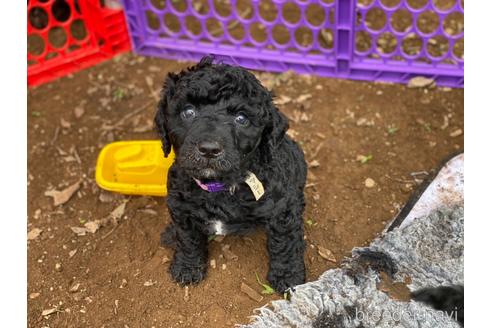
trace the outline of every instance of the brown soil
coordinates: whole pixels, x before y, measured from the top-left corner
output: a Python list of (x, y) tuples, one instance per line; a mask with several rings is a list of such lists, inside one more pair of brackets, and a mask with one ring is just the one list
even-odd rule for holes
[[(87, 70), (28, 91), (28, 232), (37, 227), (43, 230), (40, 236), (28, 242), (28, 327), (231, 327), (236, 323), (246, 323), (253, 310), (282, 296), (266, 294), (261, 302), (254, 301), (240, 290), (243, 282), (260, 293), (263, 288), (256, 282), (255, 271), (264, 282), (268, 262), (264, 232), (260, 231), (248, 237), (229, 236), (220, 242), (210, 241), (210, 258), (215, 260), (216, 268), (209, 268), (208, 277), (199, 285), (185, 289), (172, 282), (167, 271), (172, 250), (159, 247), (159, 235), (169, 220), (164, 198), (128, 197), (104, 192), (95, 185), (94, 170), (97, 154), (103, 145), (114, 140), (151, 139), (157, 137), (150, 127), (156, 101), (150, 90), (158, 90), (166, 72), (180, 70), (189, 64), (141, 57), (127, 54)], [(367, 245), (395, 215), (426, 174), (414, 172), (430, 171), (446, 156), (463, 148), (463, 135), (456, 131), (463, 128), (463, 90), (442, 88), (428, 89), (409, 89), (405, 86), (310, 77), (291, 74), (275, 75), (262, 73), (260, 77), (265, 84), (273, 88), (283, 105), (278, 105), (291, 119), (290, 133), (301, 144), (312, 167), (306, 192), (307, 208), (305, 213), (307, 250), (305, 255), (308, 281), (313, 281), (323, 272), (338, 265), (354, 246)], [(124, 215), (116, 226), (108, 225), (93, 234), (78, 237), (70, 228), (83, 226), (84, 222), (104, 218), (126, 198), (130, 199)], [(79, 180), (83, 181), (81, 188), (67, 203), (54, 208), (52, 198), (44, 195), (50, 188), (61, 190)], [(318, 254), (318, 246), (331, 250), (338, 263), (329, 262)], [(227, 243), (237, 260), (224, 255), (222, 248)], [(74, 108), (84, 108), (84, 114), (78, 119), (74, 113)], [(57, 311), (45, 317), (41, 311), (57, 307)], [(365, 183), (368, 178), (374, 179), (375, 186), (369, 189)], [(372, 156), (364, 165), (359, 155)], [(131, 117), (124, 115), (143, 109)], [(110, 127), (120, 120), (120, 128)]]

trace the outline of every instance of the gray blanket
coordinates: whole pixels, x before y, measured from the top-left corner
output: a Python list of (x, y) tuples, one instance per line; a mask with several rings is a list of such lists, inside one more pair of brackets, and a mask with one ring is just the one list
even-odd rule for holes
[(426, 216), (415, 219), (407, 225), (396, 229), (373, 241), (369, 247), (354, 249), (351, 257), (339, 268), (327, 271), (316, 281), (297, 286), (289, 301), (285, 300), (273, 301), (271, 305), (257, 309), (251, 323), (240, 327), (260, 328), (273, 327), (313, 327), (314, 321), (316, 327), (366, 327), (420, 327), (424, 328), (459, 327), (457, 323), (445, 313), (433, 309), (423, 304), (412, 301), (394, 300), (376, 286), (381, 279), (381, 271), (386, 272), (395, 281), (402, 282), (406, 279), (411, 278), (408, 288), (412, 291), (425, 287), (436, 287), (442, 285), (464, 284), (463, 270), (464, 258), (464, 226), (463, 207), (459, 207), (437, 210)]

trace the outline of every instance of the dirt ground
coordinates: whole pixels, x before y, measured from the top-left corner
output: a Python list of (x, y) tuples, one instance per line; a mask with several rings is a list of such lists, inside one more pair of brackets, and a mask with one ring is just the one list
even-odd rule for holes
[[(210, 267), (208, 277), (197, 286), (183, 288), (172, 282), (167, 271), (172, 250), (159, 247), (159, 235), (169, 220), (164, 198), (123, 196), (102, 191), (94, 182), (94, 169), (98, 153), (105, 144), (118, 140), (155, 139), (152, 124), (157, 92), (166, 73), (182, 69), (190, 64), (125, 54), (97, 66), (28, 91), (28, 255), (28, 327), (231, 327), (236, 323), (247, 323), (254, 310), (282, 296), (266, 294), (260, 303), (240, 291), (242, 281), (261, 293), (255, 274), (264, 282), (267, 271), (266, 237), (263, 231), (244, 237), (227, 236), (222, 241), (210, 240), (210, 260), (215, 260), (215, 268)], [(410, 89), (403, 85), (347, 81), (286, 73), (279, 75), (260, 73), (259, 78), (276, 93), (278, 106), (290, 119), (290, 134), (300, 143), (310, 164), (305, 220), (307, 279), (311, 282), (328, 269), (337, 267), (353, 247), (366, 245), (381, 231), (427, 174), (446, 156), (463, 149), (463, 90), (446, 88)], [(87, 222), (104, 219), (126, 200), (125, 212), (116, 222), (109, 222), (94, 233), (74, 233)], [(79, 181), (81, 186), (65, 204), (54, 206), (54, 198), (44, 194), (52, 190), (63, 190)], [(337, 263), (328, 261), (318, 254), (318, 247), (326, 248), (334, 254)], [(238, 258), (233, 259), (222, 249), (227, 246)]]

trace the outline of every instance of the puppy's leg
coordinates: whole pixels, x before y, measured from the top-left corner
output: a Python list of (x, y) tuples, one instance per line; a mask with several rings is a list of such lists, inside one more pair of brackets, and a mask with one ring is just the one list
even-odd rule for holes
[(266, 228), (268, 237), (267, 244), (270, 260), (267, 278), (271, 285), (277, 292), (282, 293), (291, 287), (305, 282), (305, 272), (304, 255), (305, 245), (303, 237), (303, 222), (300, 216), (294, 216), (291, 212), (290, 215), (273, 219), (269, 222)]
[(173, 261), (170, 266), (170, 273), (175, 281), (181, 284), (194, 284), (203, 280), (206, 274), (207, 266), (207, 236), (201, 232), (194, 229), (183, 229), (176, 225), (175, 228), (176, 239), (175, 250)]
[(175, 224), (169, 224), (161, 234), (160, 237), (160, 242), (161, 246), (164, 246), (169, 247), (173, 249), (176, 249), (176, 229), (174, 225)]

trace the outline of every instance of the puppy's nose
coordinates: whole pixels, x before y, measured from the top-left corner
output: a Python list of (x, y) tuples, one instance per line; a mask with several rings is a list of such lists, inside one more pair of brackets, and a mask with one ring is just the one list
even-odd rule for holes
[(218, 156), (223, 153), (223, 148), (218, 142), (202, 141), (198, 146), (198, 152), (203, 156), (209, 158), (213, 158)]

